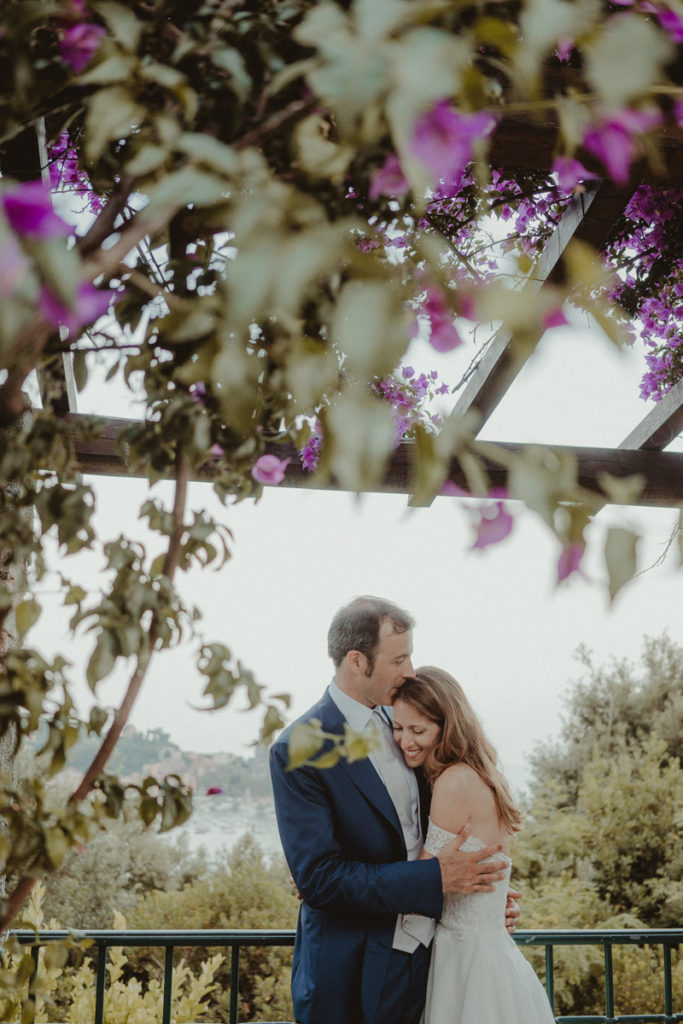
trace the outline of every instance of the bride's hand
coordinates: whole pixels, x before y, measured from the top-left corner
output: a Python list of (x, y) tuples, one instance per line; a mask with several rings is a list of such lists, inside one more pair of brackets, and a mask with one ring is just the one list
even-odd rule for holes
[(521, 912), (516, 900), (520, 899), (522, 895), (520, 891), (509, 889), (508, 891), (505, 910), (505, 925), (509, 934), (513, 933), (517, 927)]
[(471, 833), (470, 825), (466, 824), (456, 836), (437, 854), (441, 869), (443, 889), (445, 893), (456, 893), (463, 894), (493, 891), (494, 883), (506, 877), (507, 864), (503, 861), (484, 862), (489, 858), (500, 852), (502, 848), (500, 843), (490, 845), (480, 850), (464, 852), (459, 849)]

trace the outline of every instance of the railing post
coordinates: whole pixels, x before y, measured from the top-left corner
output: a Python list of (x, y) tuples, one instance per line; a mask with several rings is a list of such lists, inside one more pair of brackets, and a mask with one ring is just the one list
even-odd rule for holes
[(612, 945), (610, 940), (606, 939), (604, 943), (605, 977), (606, 1016), (610, 1019), (614, 1017), (614, 993), (613, 972)]
[(107, 948), (106, 944), (98, 944), (98, 951), (96, 977), (96, 986), (95, 1017), (94, 1024), (104, 1024), (104, 1008), (106, 973), (106, 966)]
[(31, 947), (31, 955), (33, 962), (33, 970), (29, 980), (28, 991), (28, 1001), (33, 1007), (33, 1014), (30, 1019), (34, 1021), (37, 1008), (37, 1002), (35, 988), (39, 967), (40, 946), (35, 945)]
[(554, 953), (552, 944), (545, 945), (545, 985), (548, 998), (554, 1014)]
[(672, 971), (671, 946), (665, 943), (663, 944), (664, 970), (664, 985), (665, 1013), (667, 1017), (672, 1017), (673, 1013), (672, 982)]
[(171, 1024), (172, 994), (172, 980), (174, 956), (174, 949), (173, 945), (167, 945), (165, 951), (164, 971), (163, 982), (163, 997), (162, 1024)]
[(234, 942), (231, 949), (230, 999), (229, 1016), (229, 1020), (230, 1024), (238, 1024), (239, 996), (238, 983), (239, 985), (239, 959), (240, 947), (239, 942)]

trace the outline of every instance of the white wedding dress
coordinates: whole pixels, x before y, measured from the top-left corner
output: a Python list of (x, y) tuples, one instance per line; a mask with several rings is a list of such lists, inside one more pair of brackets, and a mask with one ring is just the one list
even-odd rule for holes
[[(554, 1017), (546, 994), (534, 971), (505, 929), (504, 918), (511, 860), (500, 853), (489, 859), (506, 859), (509, 865), (505, 877), (495, 884), (495, 891), (465, 895), (445, 895), (441, 921), (438, 925), (433, 943), (426, 1003), (422, 1024), (554, 1024)], [(430, 822), (425, 849), (435, 856), (455, 835)], [(481, 849), (487, 845), (471, 835), (460, 848), (465, 851)]]

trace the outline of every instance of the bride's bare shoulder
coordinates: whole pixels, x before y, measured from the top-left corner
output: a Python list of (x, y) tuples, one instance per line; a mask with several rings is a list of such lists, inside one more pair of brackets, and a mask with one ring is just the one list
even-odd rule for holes
[(434, 796), (439, 792), (452, 796), (459, 795), (463, 796), (475, 792), (484, 784), (477, 772), (467, 764), (461, 763), (456, 763), (445, 769), (438, 777), (434, 784)]

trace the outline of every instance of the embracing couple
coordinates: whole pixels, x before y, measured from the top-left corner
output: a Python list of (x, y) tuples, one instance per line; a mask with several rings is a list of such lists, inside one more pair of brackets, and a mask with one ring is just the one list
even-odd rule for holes
[(355, 730), (375, 728), (380, 743), (366, 759), (322, 769), (307, 766), (288, 772), (287, 730), (272, 747), (271, 770), (279, 829), (285, 856), (302, 899), (294, 954), (292, 990), (296, 1021), (307, 1024), (553, 1024), (554, 1018), (543, 988), (510, 936), (520, 912), (508, 893), (510, 836), (521, 827), (521, 816), (495, 763), (495, 754), (459, 684), (448, 673), (436, 668), (412, 669), (412, 616), (392, 603), (375, 597), (360, 597), (336, 613), (328, 634), (328, 649), (335, 668), (334, 678), (321, 700), (299, 720), (317, 719), (327, 733), (342, 734), (346, 722)]

